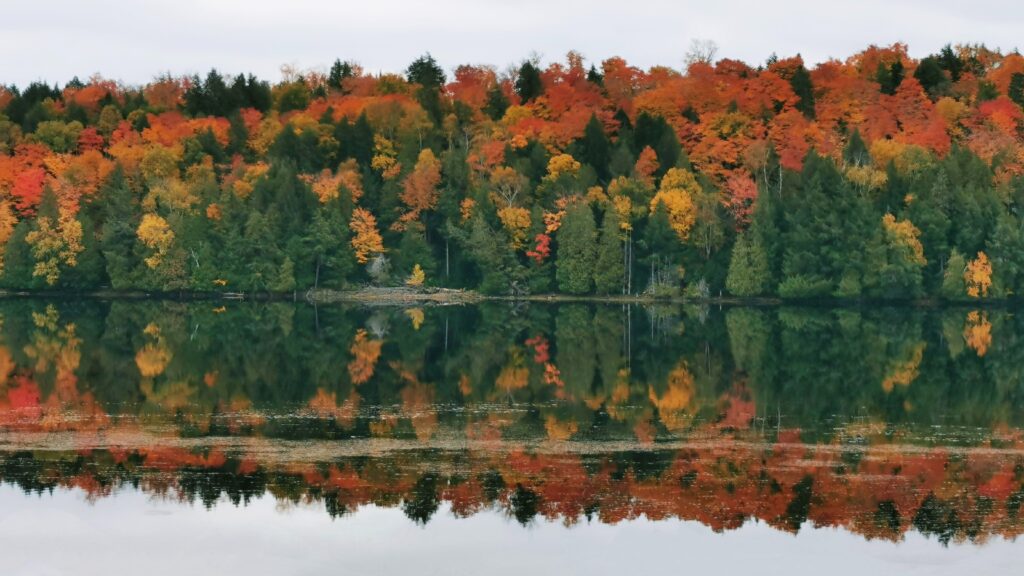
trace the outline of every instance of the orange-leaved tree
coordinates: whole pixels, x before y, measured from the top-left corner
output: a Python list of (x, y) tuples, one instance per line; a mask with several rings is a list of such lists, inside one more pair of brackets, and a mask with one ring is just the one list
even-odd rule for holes
[(349, 226), (354, 235), (350, 242), (354, 250), (356, 259), (361, 264), (366, 264), (372, 257), (385, 251), (382, 238), (377, 228), (376, 218), (368, 210), (361, 208), (355, 208)]
[(403, 190), (400, 198), (408, 209), (395, 224), (396, 229), (403, 229), (408, 222), (417, 220), (422, 212), (432, 209), (437, 202), (439, 193), (438, 188), (441, 178), (441, 167), (439, 162), (432, 151), (428, 148), (421, 151), (413, 170), (406, 178), (403, 184)]

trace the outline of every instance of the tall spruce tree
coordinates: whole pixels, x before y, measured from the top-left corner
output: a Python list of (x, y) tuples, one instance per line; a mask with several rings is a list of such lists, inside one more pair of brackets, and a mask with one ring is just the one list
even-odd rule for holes
[(624, 258), (624, 245), (621, 238), (620, 221), (618, 215), (614, 209), (608, 207), (605, 211), (602, 223), (594, 271), (594, 281), (595, 289), (598, 294), (618, 294), (623, 292), (625, 267)]
[(526, 103), (534, 100), (543, 93), (543, 85), (541, 80), (539, 68), (532, 62), (527, 60), (520, 66), (514, 87), (522, 103)]
[(593, 291), (593, 276), (597, 255), (595, 243), (597, 234), (593, 213), (587, 204), (577, 204), (569, 209), (563, 218), (557, 235), (558, 245), (556, 263), (556, 278), (560, 291), (570, 294), (587, 294)]
[(579, 142), (580, 154), (578, 158), (582, 163), (590, 165), (595, 171), (600, 182), (607, 182), (609, 177), (610, 150), (611, 144), (603, 126), (593, 113), (585, 128), (583, 136)]
[(757, 296), (764, 294), (768, 289), (768, 282), (770, 278), (768, 264), (768, 258), (758, 234), (751, 232), (747, 232), (739, 235), (734, 245), (726, 279), (726, 288), (732, 295), (744, 297)]
[(812, 81), (809, 73), (805, 67), (801, 64), (794, 71), (789, 81), (794, 93), (799, 99), (796, 105), (797, 110), (801, 112), (808, 118), (815, 118), (815, 99)]

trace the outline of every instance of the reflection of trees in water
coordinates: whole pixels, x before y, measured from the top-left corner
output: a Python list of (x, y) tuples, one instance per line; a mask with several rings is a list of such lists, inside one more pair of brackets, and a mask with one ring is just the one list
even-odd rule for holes
[(225, 501), (239, 506), (270, 495), (282, 506), (319, 505), (333, 517), (348, 515), (367, 505), (399, 508), (413, 522), (425, 525), (446, 505), (457, 518), (494, 509), (523, 525), (538, 521), (558, 521), (570, 526), (584, 519), (612, 524), (634, 518), (696, 520), (717, 531), (737, 528), (755, 518), (777, 529), (795, 533), (809, 526), (841, 527), (869, 538), (900, 540), (907, 531), (915, 530), (944, 543), (966, 541), (981, 543), (996, 536), (1011, 538), (1024, 534), (1024, 518), (1019, 514), (1024, 492), (1019, 475), (1021, 457), (1013, 452), (978, 451), (966, 454), (939, 450), (903, 453), (883, 450), (852, 459), (845, 452), (826, 449), (722, 445), (674, 450), (642, 450), (578, 455), (421, 450), (339, 458), (321, 462), (276, 464), (241, 455), (227, 455), (212, 449), (204, 455), (156, 448), (132, 450), (0, 454), (0, 480), (33, 494), (71, 488), (82, 489), (90, 499), (116, 496), (121, 489), (138, 489), (155, 496), (214, 507)]
[(426, 524), (438, 509), (440, 505), (438, 494), (438, 478), (436, 474), (428, 473), (417, 479), (408, 498), (404, 501), (402, 508), (407, 517), (419, 524)]
[(692, 434), (775, 435), (799, 428), (804, 440), (864, 438), (871, 442), (907, 441), (909, 435), (939, 424), (962, 441), (974, 443), (1021, 428), (1020, 402), (1024, 399), (1024, 345), (1021, 320), (1004, 310), (859, 308), (715, 308), (694, 312), (666, 305), (641, 311), (619, 305), (494, 303), (475, 307), (425, 307), (415, 323), (403, 309), (319, 307), (282, 303), (241, 303), (230, 306), (155, 301), (62, 303), (21, 300), (0, 302), (0, 424), (96, 431), (113, 415), (174, 425), (181, 435), (246, 434), (299, 438), (403, 437), (428, 441), (440, 435), (496, 439), (545, 438), (558, 441), (622, 439), (650, 442)]
[[(86, 445), (101, 434), (138, 433), (136, 444), (118, 451), (16, 452), (0, 456), (0, 478), (33, 493), (76, 486), (98, 499), (123, 486), (212, 506), (222, 499), (241, 504), (268, 494), (287, 506), (313, 502), (338, 516), (371, 504), (399, 507), (415, 522), (426, 523), (446, 504), (459, 517), (493, 507), (524, 525), (542, 518), (571, 524), (584, 518), (612, 522), (635, 517), (696, 519), (717, 530), (733, 528), (754, 517), (786, 531), (807, 525), (842, 526), (871, 538), (899, 538), (911, 528), (946, 542), (1024, 532), (1020, 405), (1024, 404), (1024, 319), (1007, 310), (856, 308), (713, 308), (695, 312), (671, 307), (637, 308), (578, 303), (424, 307), (422, 320), (396, 308), (313, 307), (288, 303), (67, 302), (0, 301), (0, 428), (16, 440), (19, 434), (63, 430)], [(370, 438), (404, 442), (405, 450), (285, 466), (264, 459), (259, 448), (283, 440), (345, 440)], [(245, 436), (252, 453), (224, 453), (203, 437)], [(151, 442), (150, 426), (196, 442), (196, 451)], [(494, 446), (497, 452), (450, 451), (452, 441)], [(694, 440), (696, 447), (670, 451), (654, 449), (666, 441)], [(605, 453), (606, 441), (627, 442), (630, 449)], [(558, 452), (578, 446), (594, 453), (578, 456)], [(933, 447), (924, 452), (908, 448), (917, 442)]]

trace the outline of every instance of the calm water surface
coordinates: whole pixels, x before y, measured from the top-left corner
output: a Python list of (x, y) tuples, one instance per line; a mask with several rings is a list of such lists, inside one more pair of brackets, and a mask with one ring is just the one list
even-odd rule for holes
[(313, 574), (328, 568), (351, 574), (538, 574), (659, 573), (694, 567), (722, 573), (776, 569), (779, 573), (1006, 574), (1019, 568), (1024, 515), (1024, 319), (1013, 310), (639, 307), (582, 304), (401, 308), (273, 304), (9, 300), (0, 303), (0, 574), (61, 574), (178, 573)]

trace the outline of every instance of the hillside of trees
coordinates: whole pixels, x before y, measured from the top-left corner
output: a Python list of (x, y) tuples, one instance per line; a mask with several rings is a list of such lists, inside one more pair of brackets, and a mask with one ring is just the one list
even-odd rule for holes
[(800, 57), (771, 57), (761, 66), (694, 53), (683, 71), (664, 66), (639, 70), (618, 57), (591, 64), (575, 53), (545, 67), (530, 59), (503, 72), (489, 66), (462, 65), (449, 74), (427, 53), (400, 74), (373, 74), (340, 59), (326, 72), (283, 69), (280, 83), (211, 71), (203, 77), (158, 77), (145, 86), (128, 86), (101, 77), (0, 88), (0, 287), (23, 289), (120, 289), (273, 292), (376, 284), (473, 288), (489, 294), (553, 293), (878, 298), (1007, 298), (1024, 293), (1024, 56), (976, 46), (951, 46), (917, 61), (898, 43), (807, 68)]

